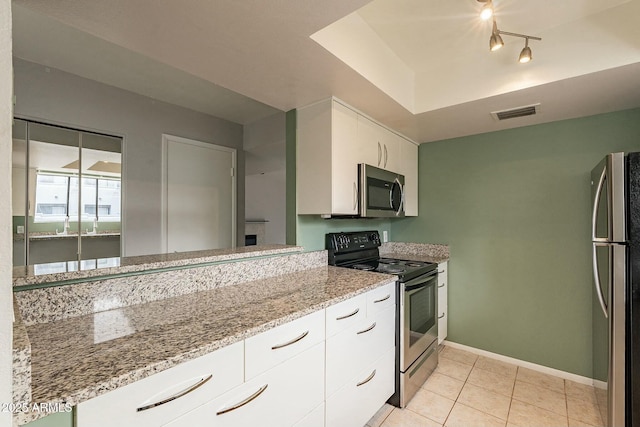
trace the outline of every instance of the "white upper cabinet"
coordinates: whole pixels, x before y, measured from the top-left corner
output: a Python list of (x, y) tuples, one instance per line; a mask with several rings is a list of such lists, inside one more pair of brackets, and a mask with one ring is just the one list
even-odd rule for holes
[(409, 201), (405, 195), (405, 200), (413, 209), (411, 215), (417, 215), (417, 149), (415, 144), (337, 100), (332, 98), (297, 110), (297, 201), (299, 214), (341, 215), (359, 215), (358, 178), (358, 164), (363, 163), (404, 175), (406, 184), (409, 179)]
[(356, 215), (358, 211), (357, 166), (359, 158), (358, 148), (356, 144), (357, 128), (357, 113), (332, 100), (328, 100), (297, 110), (297, 191), (298, 213), (302, 214), (341, 215)]
[(377, 123), (361, 115), (358, 115), (357, 143), (362, 154), (361, 159), (361, 163), (365, 163), (376, 167), (394, 172), (399, 173), (401, 168), (399, 156), (400, 146), (406, 140)]

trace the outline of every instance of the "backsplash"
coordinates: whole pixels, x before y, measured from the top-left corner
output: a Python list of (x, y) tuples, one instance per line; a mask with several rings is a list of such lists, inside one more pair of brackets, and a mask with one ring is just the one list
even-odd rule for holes
[(93, 281), (71, 285), (29, 290), (14, 293), (20, 307), (24, 323), (28, 325), (47, 322), (99, 312), (173, 297), (266, 278), (327, 265), (327, 252), (323, 250), (275, 257), (271, 257), (172, 270), (155, 273), (134, 275)]
[(408, 254), (441, 258), (449, 258), (450, 254), (448, 245), (415, 243), (395, 242), (389, 242), (381, 244), (380, 251), (381, 254), (389, 253), (402, 254)]

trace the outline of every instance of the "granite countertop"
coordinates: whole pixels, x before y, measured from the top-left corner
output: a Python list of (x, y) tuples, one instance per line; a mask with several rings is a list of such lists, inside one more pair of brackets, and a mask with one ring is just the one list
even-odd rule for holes
[(384, 257), (436, 263), (441, 263), (449, 260), (450, 256), (449, 246), (440, 244), (413, 243), (405, 242), (385, 242), (380, 248), (380, 255)]
[[(394, 281), (395, 276), (327, 266), (302, 271), (147, 303), (58, 321), (31, 325), (26, 327), (31, 347), (32, 402), (77, 404), (83, 401), (149, 376), (154, 373), (195, 358), (372, 289)], [(18, 414), (20, 424), (42, 416), (42, 414)]]
[[(300, 252), (304, 249), (298, 246), (272, 244), (270, 245), (248, 246), (233, 248), (196, 251), (162, 254), (90, 260), (86, 261), (97, 261), (92, 263), (81, 262), (79, 268), (77, 260), (65, 263), (64, 271), (51, 273), (52, 268), (47, 268), (48, 264), (43, 264), (41, 270), (47, 273), (39, 275), (38, 271), (40, 266), (21, 266), (13, 268), (13, 287), (70, 281), (129, 273), (219, 262), (252, 257), (266, 256)], [(110, 267), (95, 267), (101, 265), (100, 260)]]
[(388, 252), (384, 253), (381, 253), (381, 257), (394, 258), (401, 260), (419, 261), (433, 263), (439, 263), (444, 262), (449, 260), (449, 256), (437, 255), (429, 255), (412, 253), (402, 252)]

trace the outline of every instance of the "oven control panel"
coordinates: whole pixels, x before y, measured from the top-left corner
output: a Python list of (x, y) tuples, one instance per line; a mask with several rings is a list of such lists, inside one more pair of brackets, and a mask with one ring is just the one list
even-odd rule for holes
[(329, 233), (326, 236), (326, 249), (335, 253), (357, 251), (355, 250), (373, 249), (379, 247), (381, 244), (380, 237), (378, 231), (363, 231), (361, 232), (351, 232)]

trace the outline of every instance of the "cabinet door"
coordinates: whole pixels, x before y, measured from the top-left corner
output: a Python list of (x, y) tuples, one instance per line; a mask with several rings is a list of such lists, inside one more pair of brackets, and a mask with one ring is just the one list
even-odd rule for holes
[(360, 160), (356, 144), (357, 132), (357, 113), (333, 100), (332, 113), (332, 148), (331, 152), (332, 172), (331, 178), (332, 198), (332, 214), (353, 215), (358, 214), (358, 181), (357, 166)]
[(156, 427), (178, 417), (241, 384), (243, 379), (243, 342), (239, 342), (194, 360), (179, 365), (77, 405), (77, 427), (111, 427), (115, 425), (125, 427)]
[(326, 427), (345, 427), (364, 426), (367, 422), (395, 391), (395, 348), (391, 348), (372, 364), (363, 369), (357, 370), (357, 375), (349, 379), (345, 385), (326, 401)]
[(247, 426), (278, 427), (292, 426), (309, 414), (323, 402), (325, 345), (321, 343), (292, 358), (210, 402), (205, 404), (168, 424), (167, 427), (197, 427), (201, 426), (222, 427), (243, 427)]
[(385, 128), (383, 128), (383, 159), (381, 168), (397, 173), (400, 173), (400, 145), (404, 140), (400, 136)]
[(360, 158), (360, 162), (377, 167), (382, 168), (384, 160), (384, 144), (383, 127), (363, 116), (358, 115), (357, 120), (357, 142)]
[(404, 195), (404, 200), (405, 216), (418, 216), (418, 152), (419, 154), (418, 146), (407, 140), (402, 140), (400, 148), (400, 162), (399, 173), (403, 174), (405, 178)]
[(448, 309), (448, 275), (447, 271), (448, 265), (447, 261), (442, 263), (438, 264), (438, 342), (440, 345), (447, 335)]

